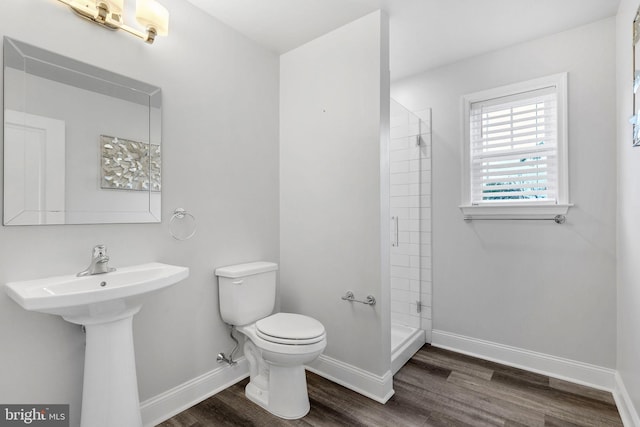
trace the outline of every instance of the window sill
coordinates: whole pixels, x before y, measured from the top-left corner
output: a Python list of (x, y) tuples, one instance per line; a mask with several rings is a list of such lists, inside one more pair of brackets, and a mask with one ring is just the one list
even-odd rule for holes
[(459, 206), (465, 220), (484, 219), (521, 219), (530, 219), (534, 220), (545, 219), (553, 219), (558, 215), (566, 215), (569, 209), (573, 204), (534, 205), (529, 204), (524, 205), (484, 205), (480, 206), (474, 205), (463, 205)]

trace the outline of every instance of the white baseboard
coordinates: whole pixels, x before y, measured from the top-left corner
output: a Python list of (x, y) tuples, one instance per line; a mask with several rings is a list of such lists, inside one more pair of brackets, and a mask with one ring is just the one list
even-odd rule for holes
[(567, 381), (611, 392), (615, 390), (615, 370), (572, 360), (488, 341), (473, 338), (442, 331), (434, 330), (432, 334), (432, 345), (438, 347), (450, 350), (514, 367), (523, 369)]
[(615, 374), (615, 387), (613, 394), (619, 413), (625, 427), (640, 427), (640, 417), (634, 406), (622, 379), (617, 371)]
[(329, 357), (323, 354), (316, 360), (305, 367), (310, 371), (376, 401), (385, 404), (394, 393), (393, 386), (393, 379), (391, 371), (387, 371), (383, 376), (379, 376), (372, 373), (351, 365)]
[[(236, 366), (222, 366), (173, 388), (156, 396), (141, 402), (141, 412), (144, 427), (155, 426), (198, 403), (242, 380), (249, 375), (248, 363), (245, 357), (240, 357)], [(329, 357), (322, 355), (310, 366), (305, 367), (310, 371), (381, 403), (385, 403), (393, 394), (392, 376), (390, 371), (381, 377), (353, 366)]]
[(196, 404), (242, 380), (249, 375), (248, 363), (245, 357), (240, 357), (235, 366), (222, 366), (184, 383), (156, 396), (141, 402), (141, 413), (144, 427), (150, 427), (155, 426)]

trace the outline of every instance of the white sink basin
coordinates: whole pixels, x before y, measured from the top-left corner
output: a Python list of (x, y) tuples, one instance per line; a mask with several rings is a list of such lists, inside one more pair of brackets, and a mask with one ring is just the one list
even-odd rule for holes
[(86, 317), (103, 316), (120, 312), (139, 306), (143, 295), (169, 286), (187, 277), (189, 273), (189, 268), (158, 263), (149, 263), (130, 267), (118, 268), (115, 272), (81, 277), (73, 275), (61, 276), (25, 281), (10, 282), (6, 284), (6, 291), (17, 303), (27, 310), (59, 315), (72, 322), (81, 323), (86, 322)]
[(81, 277), (73, 275), (7, 283), (5, 289), (12, 299), (27, 310), (59, 315), (69, 322), (85, 325), (86, 334), (85, 361), (81, 421), (81, 427), (142, 427), (137, 386), (132, 325), (133, 316), (140, 310), (145, 295), (177, 283), (189, 275), (189, 268), (157, 263), (151, 263), (118, 269), (113, 272)]

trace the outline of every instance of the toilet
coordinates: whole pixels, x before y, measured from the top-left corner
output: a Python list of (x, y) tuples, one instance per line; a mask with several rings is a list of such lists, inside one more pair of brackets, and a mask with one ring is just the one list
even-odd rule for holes
[(272, 313), (275, 305), (277, 264), (269, 262), (254, 262), (218, 268), (214, 271), (219, 283), (219, 301), (221, 317), (225, 323), (232, 325), (245, 336), (244, 353), (250, 367), (250, 381), (245, 390), (246, 397), (276, 416), (286, 419), (297, 419), (306, 415), (310, 408), (304, 366), (317, 358), (326, 348), (326, 335), (324, 327), (318, 320), (303, 315), (290, 313)]

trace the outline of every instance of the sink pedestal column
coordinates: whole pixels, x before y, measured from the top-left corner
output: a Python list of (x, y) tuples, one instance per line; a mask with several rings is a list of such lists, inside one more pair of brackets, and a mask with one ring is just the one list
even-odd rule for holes
[[(85, 319), (86, 339), (85, 360), (81, 418), (81, 427), (141, 427), (142, 423), (139, 402), (133, 341), (132, 324), (133, 316), (141, 307), (137, 307), (135, 311), (127, 313), (120, 318), (101, 322), (97, 319)], [(77, 319), (73, 319), (73, 323), (79, 323)]]

